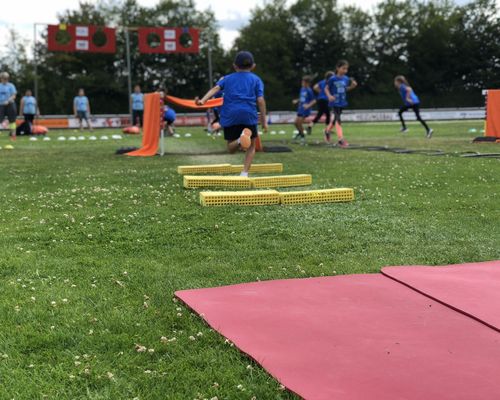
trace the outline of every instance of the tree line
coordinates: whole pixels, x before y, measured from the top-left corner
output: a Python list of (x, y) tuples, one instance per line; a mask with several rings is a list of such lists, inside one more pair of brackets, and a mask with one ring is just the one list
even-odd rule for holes
[[(333, 69), (337, 60), (346, 59), (351, 63), (350, 75), (356, 78), (360, 87), (349, 97), (352, 108), (392, 108), (400, 104), (392, 83), (394, 75), (405, 74), (421, 98), (424, 107), (451, 107), (480, 106), (484, 103), (482, 89), (500, 87), (500, 24), (499, 11), (495, 0), (473, 0), (462, 6), (447, 0), (424, 1), (398, 0), (384, 0), (370, 11), (354, 6), (340, 6), (336, 0), (297, 0), (291, 3), (284, 0), (272, 0), (253, 10), (249, 22), (241, 29), (232, 49), (225, 51), (222, 47), (214, 14), (210, 11), (196, 11), (193, 0), (160, 0), (155, 7), (143, 7), (135, 0), (105, 0), (98, 3), (81, 3), (79, 9), (61, 13), (59, 22), (116, 26), (190, 26), (202, 29), (200, 54), (145, 55), (137, 53), (137, 35), (131, 32), (132, 83), (140, 83), (146, 92), (163, 83), (173, 94), (183, 97), (192, 97), (203, 93), (209, 87), (208, 68), (208, 41), (211, 47), (215, 78), (231, 72), (232, 59), (237, 51), (245, 49), (253, 52), (257, 63), (256, 73), (262, 77), (266, 86), (266, 97), (271, 110), (287, 110), (292, 108), (291, 99), (297, 96), (302, 75), (308, 74), (320, 81), (326, 71)], [(43, 40), (38, 41), (36, 47), (39, 81), (39, 95), (43, 114), (63, 114), (71, 112), (71, 100), (79, 87), (85, 87), (95, 113), (125, 113), (128, 109), (127, 74), (124, 33), (117, 30), (117, 54), (49, 53)], [(33, 58), (26, 53), (26, 46), (16, 33), (12, 32), (9, 46), (2, 53), (0, 67), (10, 72), (20, 92), (33, 86), (34, 74)]]

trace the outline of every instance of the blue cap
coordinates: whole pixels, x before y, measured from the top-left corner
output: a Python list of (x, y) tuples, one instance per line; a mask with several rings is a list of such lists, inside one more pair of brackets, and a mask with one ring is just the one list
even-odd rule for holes
[(240, 51), (236, 56), (234, 63), (235, 66), (242, 69), (246, 69), (251, 68), (254, 64), (254, 59), (253, 54), (247, 51)]

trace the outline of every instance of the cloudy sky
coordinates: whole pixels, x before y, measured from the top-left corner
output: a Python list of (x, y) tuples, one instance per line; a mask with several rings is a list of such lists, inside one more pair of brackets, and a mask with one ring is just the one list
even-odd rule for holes
[[(9, 1), (4, 0), (0, 10), (0, 53), (6, 45), (8, 40), (8, 29), (13, 28), (21, 34), (27, 40), (32, 41), (34, 23), (57, 23), (57, 14), (65, 10), (78, 8), (79, 0), (13, 0)], [(251, 10), (256, 6), (263, 4), (265, 0), (243, 0), (238, 1), (218, 0), (196, 0), (197, 8), (202, 11), (209, 7), (215, 12), (220, 26), (220, 32), (224, 47), (229, 48), (237, 35), (238, 29), (242, 27), (249, 18)], [(372, 8), (379, 0), (340, 0), (340, 4), (356, 4), (366, 9)], [(155, 5), (159, 0), (138, 0), (139, 3), (145, 6)], [(99, 0), (90, 0), (95, 3)]]

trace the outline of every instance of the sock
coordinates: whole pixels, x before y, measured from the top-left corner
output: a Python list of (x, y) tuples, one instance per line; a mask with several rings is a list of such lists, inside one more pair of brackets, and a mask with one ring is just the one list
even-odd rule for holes
[(16, 127), (17, 127), (15, 122), (9, 124), (9, 129), (15, 131)]
[(341, 124), (338, 123), (338, 121), (335, 125), (337, 136), (339, 140), (343, 140), (343, 130)]
[(244, 172), (244, 171), (240, 173), (240, 176), (243, 177), (248, 177), (249, 175), (249, 173), (248, 172)]

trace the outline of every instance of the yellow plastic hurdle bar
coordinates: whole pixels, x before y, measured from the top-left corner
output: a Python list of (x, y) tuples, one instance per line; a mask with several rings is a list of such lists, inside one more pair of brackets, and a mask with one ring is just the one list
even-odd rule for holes
[(221, 176), (191, 175), (185, 175), (183, 179), (183, 184), (186, 189), (202, 188), (225, 187), (234, 188), (249, 189), (252, 187), (252, 183), (251, 179), (247, 177), (233, 176)]
[(197, 188), (211, 188), (218, 187), (241, 188), (272, 188), (287, 187), (306, 186), (312, 184), (312, 175), (303, 174), (301, 175), (295, 175), (275, 176), (251, 178), (236, 176), (222, 176), (192, 175), (185, 175), (183, 179), (184, 188), (190, 189)]
[(280, 204), (280, 193), (274, 190), (262, 190), (260, 191), (240, 191), (232, 192), (228, 191), (224, 192), (200, 192), (200, 204), (203, 206), (221, 206), (228, 205), (251, 206), (274, 205)]
[(200, 204), (203, 206), (214, 206), (235, 205), (252, 206), (285, 204), (283, 205), (328, 203), (337, 202), (349, 202), (354, 200), (354, 190), (350, 188), (338, 188), (336, 189), (330, 189), (288, 192), (280, 192), (273, 190), (249, 191), (227, 192), (219, 192), (213, 191), (200, 193)]
[(280, 202), (285, 205), (296, 204), (307, 204), (339, 202), (349, 202), (354, 200), (354, 190), (350, 188), (337, 188), (333, 189), (313, 190), (304, 191), (282, 192), (280, 194)]
[[(243, 165), (219, 164), (214, 164), (210, 165), (201, 165), (177, 166), (177, 172), (182, 175), (195, 174), (222, 174), (239, 173), (243, 171)], [(249, 172), (256, 173), (268, 173), (283, 172), (283, 164), (279, 163), (274, 163), (270, 164), (252, 164)]]

